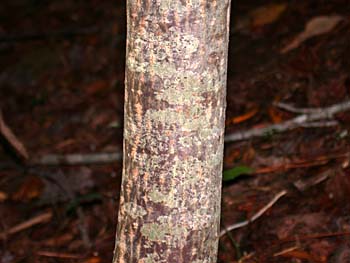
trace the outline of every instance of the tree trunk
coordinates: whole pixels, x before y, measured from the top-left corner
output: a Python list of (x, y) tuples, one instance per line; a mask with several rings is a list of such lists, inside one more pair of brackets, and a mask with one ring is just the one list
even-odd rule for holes
[(114, 258), (113, 263), (132, 263), (136, 262), (151, 263), (209, 263), (216, 262), (219, 229), (225, 106), (230, 0), (127, 0), (127, 47), (125, 103), (123, 175)]

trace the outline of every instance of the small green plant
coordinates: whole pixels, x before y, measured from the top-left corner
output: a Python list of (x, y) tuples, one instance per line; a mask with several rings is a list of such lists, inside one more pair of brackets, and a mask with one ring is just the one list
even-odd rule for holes
[(228, 182), (226, 181), (231, 181), (239, 177), (240, 176), (250, 174), (254, 171), (254, 169), (250, 167), (244, 166), (237, 166), (233, 168), (225, 171), (223, 173), (223, 181)]

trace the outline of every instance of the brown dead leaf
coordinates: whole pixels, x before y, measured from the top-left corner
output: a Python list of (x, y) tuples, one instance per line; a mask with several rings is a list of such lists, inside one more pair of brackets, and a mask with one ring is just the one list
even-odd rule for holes
[(70, 138), (70, 139), (65, 140), (59, 143), (55, 146), (55, 149), (60, 150), (61, 150), (74, 144), (77, 143), (76, 139), (74, 139)]
[(232, 118), (227, 120), (226, 123), (226, 125), (242, 123), (243, 122), (250, 119), (255, 116), (258, 111), (258, 108), (256, 107), (246, 113), (243, 114)]
[(254, 148), (252, 147), (250, 147), (243, 153), (242, 158), (242, 162), (246, 164), (248, 164), (252, 162), (252, 159), (253, 161), (256, 155), (256, 152)]
[(271, 4), (257, 8), (250, 14), (251, 16), (251, 26), (255, 27), (259, 27), (267, 25), (272, 23), (276, 21), (286, 9), (288, 4), (284, 3), (280, 3), (278, 4)]
[(46, 246), (53, 247), (57, 247), (65, 245), (72, 240), (73, 240), (74, 236), (73, 237), (72, 233), (66, 233), (60, 236), (51, 238), (44, 241), (43, 242), (44, 245)]
[(18, 201), (22, 201), (26, 202), (39, 197), (43, 191), (44, 187), (44, 183), (43, 182), (40, 178), (32, 176), (25, 179), (25, 180), (20, 187), (13, 195), (13, 199)]
[(330, 16), (320, 16), (313, 18), (307, 22), (304, 31), (297, 35), (292, 41), (292, 42), (285, 46), (285, 47), (281, 49), (280, 53), (284, 54), (292, 50), (297, 48), (305, 41), (312, 37), (327, 33), (334, 29), (337, 24), (341, 21), (344, 20), (344, 17), (337, 15), (334, 15)]
[(273, 122), (273, 123), (277, 124), (275, 123), (281, 123), (283, 120), (283, 112), (282, 112), (274, 107), (270, 107), (268, 111), (270, 117)]
[(236, 149), (232, 151), (226, 155), (225, 156), (224, 161), (226, 165), (231, 165), (233, 164), (235, 160), (239, 158), (241, 154), (240, 149)]
[(107, 126), (109, 122), (110, 123), (112, 118), (114, 117), (111, 112), (100, 112), (93, 116), (93, 119), (92, 119), (90, 124), (93, 129), (95, 129), (100, 126)]
[(86, 90), (87, 94), (92, 95), (94, 95), (108, 88), (108, 82), (107, 82), (103, 80), (97, 80), (97, 81), (90, 83), (86, 88)]
[(86, 263), (98, 263), (102, 262), (102, 261), (100, 257), (92, 257), (83, 262)]
[(8, 195), (4, 192), (0, 191), (0, 202), (1, 202), (5, 201), (8, 197)]
[(2, 135), (6, 141), (10, 144), (11, 148), (15, 151), (18, 156), (26, 160), (29, 158), (28, 152), (27, 151), (25, 147), (22, 143), (15, 135), (11, 130), (6, 124), (3, 119), (2, 113), (0, 109), (0, 135)]

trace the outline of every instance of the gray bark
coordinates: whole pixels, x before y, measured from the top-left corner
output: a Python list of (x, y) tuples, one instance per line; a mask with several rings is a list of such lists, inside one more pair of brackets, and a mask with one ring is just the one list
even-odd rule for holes
[(223, 154), (226, 83), (229, 27), (230, 0), (127, 0), (127, 47), (124, 132), (123, 174), (114, 259), (114, 263), (154, 262), (179, 263), (216, 263), (219, 233), (222, 164)]

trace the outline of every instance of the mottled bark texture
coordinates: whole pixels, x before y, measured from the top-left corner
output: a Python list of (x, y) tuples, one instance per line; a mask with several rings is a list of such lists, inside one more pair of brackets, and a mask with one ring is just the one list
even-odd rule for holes
[(149, 263), (216, 263), (219, 229), (222, 167), (227, 64), (230, 0), (127, 0), (127, 47), (124, 133), (124, 156), (122, 185), (114, 259), (114, 263), (132, 263), (136, 262)]

